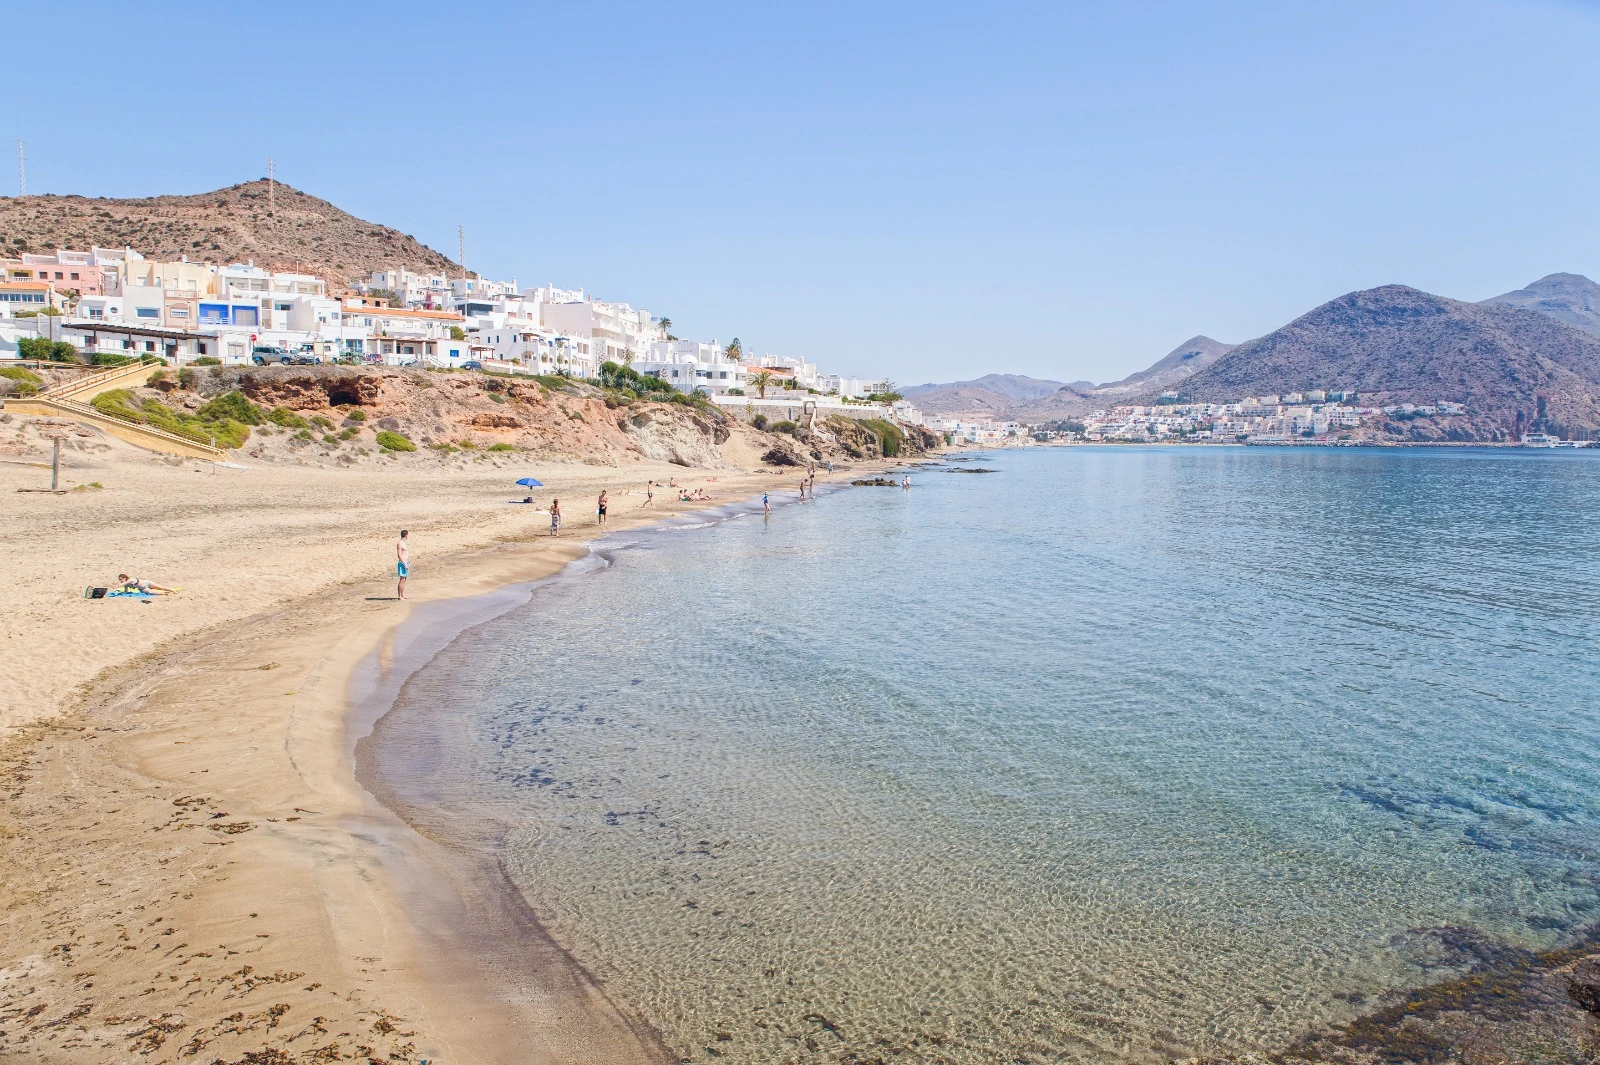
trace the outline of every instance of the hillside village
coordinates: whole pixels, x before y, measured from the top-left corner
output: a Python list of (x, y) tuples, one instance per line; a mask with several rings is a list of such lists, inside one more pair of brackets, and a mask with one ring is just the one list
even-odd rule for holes
[[(203, 254), (164, 256), (129, 246), (17, 250), (50, 242), (39, 234), (37, 218), (53, 219), (59, 230), (85, 236), (97, 217), (128, 226), (160, 243), (173, 243), (174, 227), (134, 226), (131, 209), (83, 208), (69, 214), (43, 197), (47, 207), (33, 214), (31, 237), (12, 238), (12, 255), (0, 260), (0, 358), (18, 358), (50, 348), (55, 357), (108, 367), (132, 359), (159, 359), (176, 370), (188, 366), (253, 367), (334, 365), (455, 370), (589, 382), (616, 370), (712, 405), (759, 427), (841, 418), (885, 419), (905, 426), (922, 426), (921, 412), (894, 392), (892, 383), (831, 372), (803, 357), (747, 352), (739, 341), (685, 340), (673, 334), (671, 318), (574, 289), (490, 279), (467, 272), (408, 238), (376, 240), (380, 247), (350, 257), (373, 261), (391, 244), (402, 254), (427, 250), (425, 269), (401, 259), (347, 281), (337, 269), (308, 270), (210, 259), (202, 252), (224, 245), (191, 241)], [(257, 182), (201, 197), (124, 201), (143, 205), (201, 199), (214, 212), (228, 193), (265, 202), (271, 196), (318, 205), (344, 229), (357, 220), (294, 190)], [(241, 248), (258, 245), (240, 237)]]

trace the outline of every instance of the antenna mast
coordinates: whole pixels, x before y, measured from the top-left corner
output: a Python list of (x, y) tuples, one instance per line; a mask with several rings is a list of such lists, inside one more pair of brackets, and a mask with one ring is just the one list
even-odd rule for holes
[(464, 248), (464, 226), (458, 226), (458, 261), (461, 267), (463, 280), (467, 279), (467, 272), (465, 263)]
[(19, 199), (27, 195), (26, 185), (24, 141), (20, 139), (17, 142), (18, 163), (19, 171)]
[(273, 158), (269, 156), (268, 163), (269, 197), (269, 208), (275, 208), (275, 162)]

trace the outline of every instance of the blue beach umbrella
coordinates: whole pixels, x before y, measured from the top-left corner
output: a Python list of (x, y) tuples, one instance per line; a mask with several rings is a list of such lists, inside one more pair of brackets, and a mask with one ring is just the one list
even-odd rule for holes
[(532, 478), (521, 478), (514, 483), (519, 486), (530, 487), (542, 487), (542, 482)]

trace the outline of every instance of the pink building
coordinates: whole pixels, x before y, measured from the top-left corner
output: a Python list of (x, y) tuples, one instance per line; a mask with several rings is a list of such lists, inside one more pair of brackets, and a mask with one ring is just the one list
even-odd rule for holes
[(104, 295), (104, 277), (102, 267), (95, 263), (92, 253), (62, 249), (54, 253), (44, 254), (24, 253), (19, 260), (5, 262), (5, 275), (8, 280), (36, 280), (50, 283), (58, 293), (75, 292), (80, 295)]

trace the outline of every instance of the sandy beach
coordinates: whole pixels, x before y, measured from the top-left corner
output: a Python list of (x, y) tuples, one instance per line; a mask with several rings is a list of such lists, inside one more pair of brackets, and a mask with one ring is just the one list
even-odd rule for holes
[[(421, 652), (394, 635), (416, 611), (432, 611), (418, 633), (449, 634), (468, 622), (449, 603), (487, 610), (483, 594), (543, 579), (585, 554), (600, 489), (610, 489), (612, 531), (704, 506), (657, 490), (654, 507), (641, 508), (646, 478), (703, 488), (720, 503), (772, 489), (792, 495), (798, 474), (636, 463), (624, 468), (486, 460), (465, 470), (420, 464), (346, 470), (273, 465), (234, 469), (168, 461), (111, 440), (108, 448), (69, 452), (63, 486), (99, 485), (59, 496), (16, 492), (48, 482), (35, 454), (0, 462), (0, 566), (13, 599), (4, 619), (7, 667), (0, 675), (0, 725), (7, 801), (0, 808), (0, 859), (7, 869), (0, 946), (0, 1060), (33, 1062), (238, 1061), (626, 1062), (668, 1060), (662, 1047), (491, 884), (495, 871), (474, 869), (448, 847), (416, 835), (361, 787), (353, 773), (352, 746), (369, 722), (350, 716), (351, 681), (374, 697)], [(109, 584), (123, 571), (184, 591), (151, 601), (82, 599), (84, 586)], [(400, 527), (412, 530), (411, 602), (394, 601), (393, 542)], [(527, 947), (510, 959), (477, 950), (509, 930)], [(544, 480), (534, 506), (512, 505), (517, 476)], [(563, 502), (565, 535), (550, 539), (544, 505), (556, 494)], [(462, 942), (462, 927), (482, 929), (483, 943)]]

